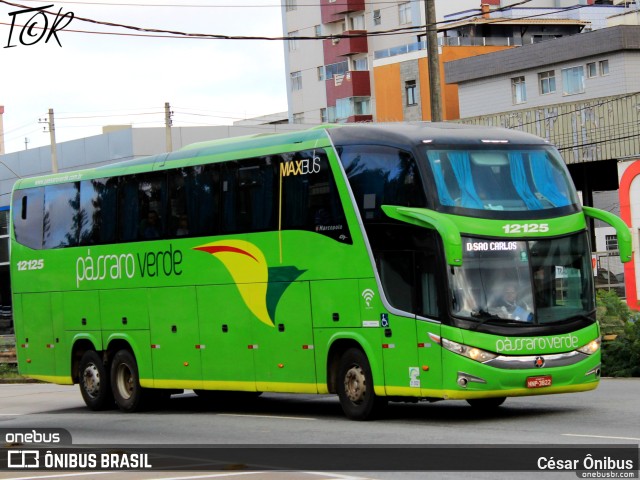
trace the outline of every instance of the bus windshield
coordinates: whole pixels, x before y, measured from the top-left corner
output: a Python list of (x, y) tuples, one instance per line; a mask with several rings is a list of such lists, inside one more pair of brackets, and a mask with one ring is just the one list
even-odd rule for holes
[(556, 150), (548, 147), (527, 147), (515, 149), (499, 149), (495, 147), (491, 149), (428, 149), (426, 155), (434, 178), (440, 205), (444, 207), (456, 207), (464, 209), (510, 211), (543, 210), (568, 206), (578, 203), (565, 165)]
[(569, 237), (526, 241), (487, 239), (463, 237), (463, 265), (449, 270), (449, 281), (452, 293), (451, 307), (454, 316), (485, 323), (492, 323), (517, 327), (535, 324), (548, 324), (571, 319), (589, 317), (593, 312), (593, 280), (590, 267), (586, 234), (583, 232)]

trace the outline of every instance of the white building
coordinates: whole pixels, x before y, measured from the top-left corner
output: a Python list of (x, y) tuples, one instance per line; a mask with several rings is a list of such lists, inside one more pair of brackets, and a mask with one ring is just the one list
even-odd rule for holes
[[(283, 35), (290, 38), (284, 45), (289, 120), (293, 123), (317, 124), (327, 122), (352, 122), (376, 120), (376, 91), (373, 72), (374, 63), (393, 61), (392, 57), (413, 54), (425, 49), (425, 0), (393, 2), (381, 0), (282, 0)], [(451, 22), (485, 14), (492, 8), (491, 16), (519, 19), (517, 23), (520, 30), (535, 29), (540, 33), (531, 41), (538, 41), (560, 35), (557, 21), (552, 28), (547, 22), (560, 18), (596, 29), (606, 26), (606, 17), (625, 9), (609, 5), (593, 5), (595, 0), (532, 0), (526, 4), (526, 8), (507, 8), (522, 2), (512, 0), (434, 0), (439, 30), (446, 29)], [(456, 32), (449, 29), (446, 34), (455, 36)]]

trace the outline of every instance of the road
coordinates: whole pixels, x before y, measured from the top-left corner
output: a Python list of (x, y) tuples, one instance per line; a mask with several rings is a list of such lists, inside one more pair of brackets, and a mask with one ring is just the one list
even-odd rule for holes
[[(640, 444), (640, 379), (604, 379), (597, 390), (583, 393), (508, 399), (502, 407), (493, 413), (481, 413), (462, 402), (446, 401), (429, 404), (392, 404), (386, 418), (373, 422), (357, 422), (346, 420), (335, 396), (265, 394), (249, 404), (218, 405), (209, 403), (189, 392), (174, 396), (165, 408), (152, 412), (125, 414), (118, 411), (93, 412), (86, 409), (77, 388), (44, 384), (0, 385), (0, 429), (29, 429), (63, 428), (70, 432), (74, 445), (107, 444), (111, 445), (136, 444), (151, 445), (268, 444), (381, 445), (410, 444), (415, 445), (462, 444), (485, 445), (585, 445)], [(321, 474), (326, 478), (425, 478), (425, 474), (370, 472), (361, 476), (354, 474)], [(126, 478), (214, 478), (203, 471), (175, 476), (146, 472)], [(530, 474), (472, 472), (467, 478), (529, 478)], [(320, 478), (317, 473), (260, 473), (258, 478)], [(110, 474), (76, 473), (81, 479), (98, 478), (110, 480)], [(247, 472), (226, 472), (224, 478), (242, 475), (251, 480), (258, 474)], [(576, 478), (574, 473), (544, 473), (549, 478)], [(462, 478), (462, 473), (437, 473), (438, 478)], [(0, 478), (37, 478), (31, 476), (0, 473)], [(49, 471), (45, 478), (66, 478)]]

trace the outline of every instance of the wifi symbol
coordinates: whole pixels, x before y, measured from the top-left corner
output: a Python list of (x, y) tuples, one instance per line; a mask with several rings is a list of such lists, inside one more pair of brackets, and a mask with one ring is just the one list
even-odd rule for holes
[(375, 295), (374, 291), (370, 289), (365, 289), (362, 293), (362, 297), (363, 297), (366, 303), (367, 308), (370, 308), (370, 305), (371, 301)]

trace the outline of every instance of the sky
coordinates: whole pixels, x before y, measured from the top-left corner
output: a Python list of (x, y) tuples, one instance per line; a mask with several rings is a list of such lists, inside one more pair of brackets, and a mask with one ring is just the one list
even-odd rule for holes
[[(30, 38), (19, 25), (36, 23), (38, 27), (44, 26), (44, 14), (36, 12), (12, 14), (24, 9), (0, 2), (0, 105), (4, 106), (5, 153), (48, 145), (51, 137), (45, 130), (48, 109), (54, 109), (56, 141), (60, 142), (100, 134), (104, 125), (130, 124), (134, 127), (164, 127), (164, 103), (170, 102), (173, 126), (228, 125), (233, 121), (287, 110), (283, 41), (273, 40), (225, 40), (143, 37), (141, 32), (80, 21), (79, 17), (132, 26), (192, 33), (274, 37), (282, 36), (280, 0), (47, 0), (6, 0), (32, 9), (53, 4), (48, 10), (63, 15), (71, 11), (75, 18), (61, 30), (68, 18), (59, 19), (57, 35), (46, 39), (56, 17), (48, 16), (46, 33), (33, 28)], [(106, 32), (111, 34), (76, 33), (71, 30)]]

